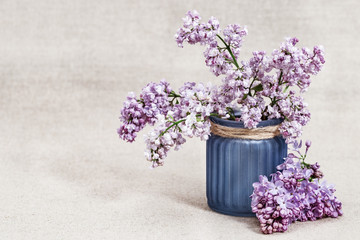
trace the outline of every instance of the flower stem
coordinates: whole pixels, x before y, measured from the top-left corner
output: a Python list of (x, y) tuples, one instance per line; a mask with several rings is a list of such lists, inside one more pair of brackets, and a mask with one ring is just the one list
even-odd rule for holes
[(238, 70), (240, 70), (240, 68), (234, 55), (232, 51), (231, 50), (230, 46), (225, 42), (221, 36), (217, 34), (217, 36), (223, 43), (226, 47), (226, 48), (230, 54), (233, 60), (233, 64), (237, 67)]
[(210, 116), (212, 116), (220, 118), (220, 115), (217, 113), (210, 113)]
[(176, 100), (176, 104), (177, 104), (179, 103), (177, 99), (178, 98), (182, 97), (180, 96), (182, 95), (177, 94), (173, 91), (171, 91), (168, 95), (168, 97), (172, 97), (172, 101), (171, 99), (170, 103), (173, 107), (174, 103), (175, 99)]
[(181, 97), (181, 95), (177, 94), (173, 91), (171, 91), (168, 95), (168, 97)]
[(171, 125), (162, 132), (160, 134), (158, 137), (158, 138), (162, 136), (170, 129), (176, 125), (176, 126), (180, 123), (185, 121), (187, 119), (182, 119), (180, 120), (179, 120), (175, 122), (174, 121), (172, 125)]
[(282, 85), (282, 82), (281, 82), (283, 74), (283, 72), (281, 69), (280, 74), (280, 75), (278, 79), (278, 85)]

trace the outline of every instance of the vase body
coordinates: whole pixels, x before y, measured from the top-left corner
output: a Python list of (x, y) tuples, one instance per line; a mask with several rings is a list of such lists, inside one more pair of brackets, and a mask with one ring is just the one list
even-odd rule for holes
[[(253, 191), (252, 183), (259, 181), (259, 175), (266, 175), (268, 178), (272, 173), (276, 172), (276, 166), (282, 163), (287, 154), (287, 145), (284, 139), (280, 136), (268, 139), (256, 140), (233, 138), (226, 138), (211, 134), (206, 145), (206, 190), (208, 203), (209, 207), (215, 211), (225, 214), (235, 216), (255, 216), (251, 209), (251, 200), (250, 196)], [(223, 126), (239, 128), (244, 128), (243, 123), (216, 118), (212, 117), (210, 121)], [(258, 127), (264, 127), (281, 123), (281, 119), (273, 119), (271, 120), (263, 121), (259, 123)]]

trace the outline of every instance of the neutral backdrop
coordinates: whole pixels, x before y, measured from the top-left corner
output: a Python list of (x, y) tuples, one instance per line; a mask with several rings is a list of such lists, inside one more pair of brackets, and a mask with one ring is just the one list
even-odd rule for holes
[[(245, 0), (223, 1), (204, 0), (200, 1), (75, 0), (61, 1), (31, 0), (0, 0), (0, 239), (279, 239), (357, 239), (360, 232), (359, 124), (360, 28), (360, 2), (356, 0), (348, 1), (264, 1)], [(326, 64), (321, 73), (313, 79), (313, 83), (305, 97), (312, 114), (312, 120), (305, 130), (303, 139), (311, 139), (313, 143), (309, 157), (310, 162), (319, 161), (328, 182), (336, 185), (336, 195), (343, 203), (344, 216), (337, 219), (324, 219), (319, 221), (293, 224), (286, 233), (267, 236), (260, 234), (258, 219), (225, 216), (211, 211), (206, 204), (205, 179), (205, 142), (191, 138), (180, 151), (170, 153), (163, 167), (151, 171), (143, 155), (143, 134), (132, 144), (120, 141), (116, 133), (119, 123), (119, 112), (128, 91), (138, 92), (150, 81), (157, 82), (163, 78), (167, 79), (175, 89), (187, 81), (220, 83), (221, 79), (214, 77), (205, 65), (201, 46), (186, 46), (180, 50), (174, 40), (174, 34), (181, 25), (184, 14), (188, 9), (197, 9), (205, 21), (212, 15), (219, 19), (222, 27), (232, 23), (247, 25), (249, 32), (242, 49), (242, 59), (248, 59), (253, 50), (264, 50), (270, 53), (286, 37), (295, 36), (300, 39), (299, 46), (324, 45), (326, 52)]]

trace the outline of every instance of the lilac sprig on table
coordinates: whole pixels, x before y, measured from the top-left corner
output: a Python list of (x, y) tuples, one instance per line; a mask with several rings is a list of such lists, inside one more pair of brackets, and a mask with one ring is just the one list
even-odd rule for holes
[(295, 221), (312, 221), (326, 217), (331, 217), (335, 218), (342, 215), (342, 204), (334, 195), (335, 189), (333, 185), (329, 185), (323, 179), (323, 174), (318, 163), (312, 164), (305, 162), (306, 156), (312, 142), (307, 141), (305, 145), (306, 147), (305, 154), (301, 154), (300, 149), (303, 143), (295, 141), (293, 145), (293, 149), (294, 153), (289, 153), (284, 163), (278, 166), (279, 171), (273, 174), (270, 181), (266, 176), (259, 176), (259, 182), (253, 183), (254, 191), (251, 196), (252, 200), (252, 210), (256, 215), (260, 222), (261, 231), (266, 234), (270, 234), (276, 232), (283, 232), (287, 230), (289, 225)]

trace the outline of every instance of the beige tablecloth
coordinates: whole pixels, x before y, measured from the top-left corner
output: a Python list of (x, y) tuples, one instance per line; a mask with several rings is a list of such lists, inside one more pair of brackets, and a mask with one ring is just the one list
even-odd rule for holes
[[(359, 180), (359, 104), (360, 98), (359, 1), (250, 1), (234, 1), (115, 1), (75, 0), (61, 1), (31, 0), (5, 0), (0, 3), (0, 239), (261, 239), (357, 239), (359, 232), (360, 195)], [(117, 135), (119, 110), (128, 91), (139, 92), (146, 83), (166, 78), (175, 89), (187, 81), (220, 83), (221, 79), (213, 76), (205, 65), (201, 46), (186, 46), (182, 49), (177, 48), (173, 36), (181, 23), (181, 19), (188, 9), (197, 9), (205, 20), (214, 14), (219, 20), (223, 29), (229, 23), (237, 23), (248, 26), (249, 34), (243, 46), (241, 59), (249, 59), (253, 50), (266, 50), (269, 54), (287, 36), (298, 36), (300, 46), (325, 45), (327, 63), (322, 72), (314, 78), (306, 97), (313, 118), (305, 130), (303, 139), (311, 139), (313, 143), (309, 156), (309, 162), (319, 162), (328, 182), (336, 184), (338, 198), (343, 202), (344, 217), (292, 224), (285, 234), (261, 235), (257, 219), (225, 216), (211, 211), (206, 204), (205, 181), (205, 142), (191, 138), (181, 151), (171, 152), (163, 167), (151, 171), (143, 156), (143, 132), (133, 144), (120, 141)]]

